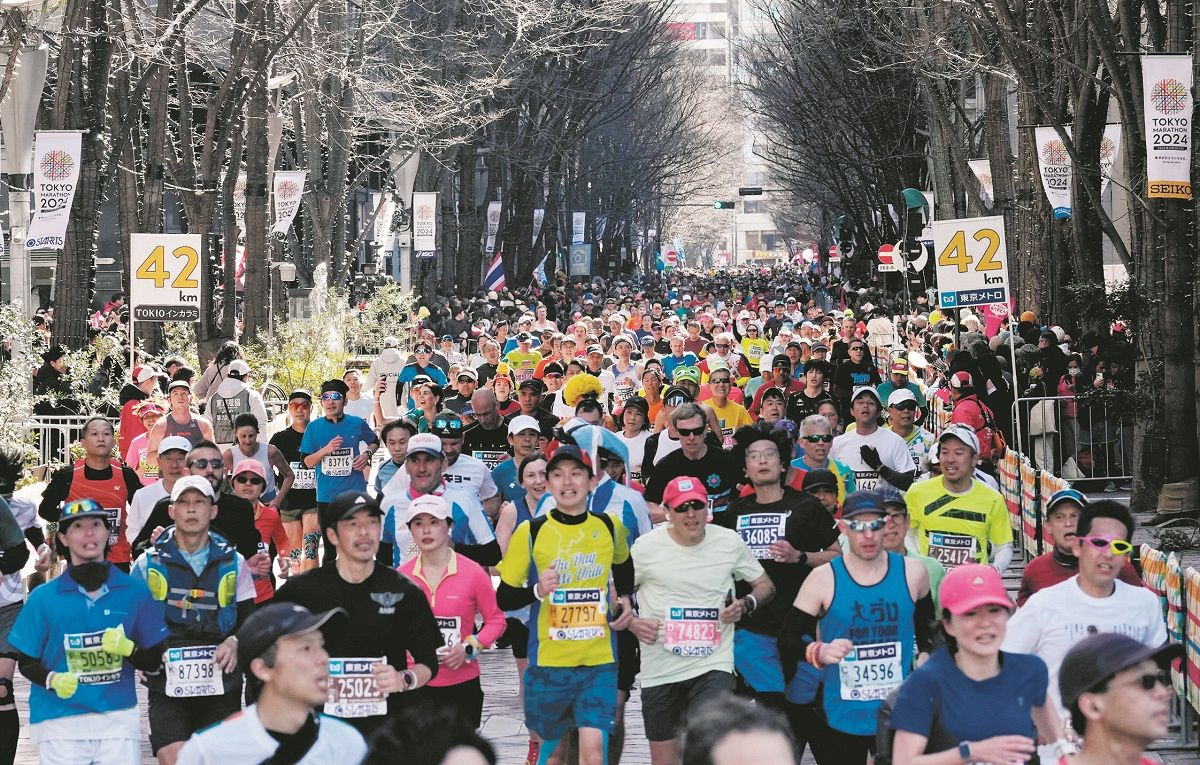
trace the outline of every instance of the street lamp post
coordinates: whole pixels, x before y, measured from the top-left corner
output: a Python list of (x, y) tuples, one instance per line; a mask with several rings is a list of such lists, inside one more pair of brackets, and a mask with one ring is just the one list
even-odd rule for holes
[[(48, 59), (48, 47), (23, 47), (17, 54), (9, 87), (0, 106), (0, 126), (2, 130), (5, 149), (5, 172), (9, 190), (9, 204), (11, 239), (9, 278), (11, 298), (16, 301), (25, 315), (31, 315), (31, 276), (29, 256), (25, 243), (30, 214), (30, 193), (28, 176), (32, 173), (32, 156), (36, 116), (46, 78)], [(6, 71), (10, 62), (8, 53), (0, 53), (0, 73)]]

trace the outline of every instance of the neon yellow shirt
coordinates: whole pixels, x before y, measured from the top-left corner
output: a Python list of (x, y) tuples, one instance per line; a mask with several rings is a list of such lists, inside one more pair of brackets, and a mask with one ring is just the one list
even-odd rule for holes
[(718, 407), (713, 399), (707, 399), (704, 403), (712, 407), (717, 417), (723, 436), (731, 436), (736, 429), (745, 425), (750, 425), (752, 421), (745, 407), (729, 400), (724, 407)]
[(1013, 534), (1005, 504), (1000, 494), (978, 480), (974, 480), (970, 489), (962, 494), (956, 494), (944, 489), (942, 475), (912, 485), (905, 496), (912, 527), (917, 533), (919, 553), (934, 558), (949, 570), (969, 562), (989, 563), (989, 547), (1013, 543)]

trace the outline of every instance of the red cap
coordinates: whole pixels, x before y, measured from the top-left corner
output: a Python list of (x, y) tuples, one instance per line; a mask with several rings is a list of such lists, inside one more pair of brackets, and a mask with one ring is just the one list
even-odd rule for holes
[(957, 389), (973, 387), (973, 378), (969, 372), (960, 370), (952, 374), (949, 381), (950, 387)]
[(663, 490), (663, 504), (672, 509), (688, 501), (697, 500), (708, 504), (708, 494), (706, 488), (699, 479), (689, 476), (680, 476), (671, 480)]
[(977, 564), (966, 564), (955, 568), (946, 574), (939, 589), (939, 597), (941, 606), (956, 615), (964, 614), (981, 606), (994, 604), (1012, 610), (1013, 604), (1007, 593), (1000, 574), (991, 565)]

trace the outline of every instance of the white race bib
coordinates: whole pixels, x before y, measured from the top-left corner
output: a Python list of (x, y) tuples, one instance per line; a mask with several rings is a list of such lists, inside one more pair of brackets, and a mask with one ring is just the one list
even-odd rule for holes
[(903, 680), (901, 661), (901, 644), (897, 641), (881, 643), (856, 645), (839, 664), (840, 696), (843, 701), (872, 701), (885, 699)]
[(328, 696), (324, 708), (324, 713), (343, 718), (358, 718), (382, 715), (387, 713), (386, 696), (379, 688), (372, 669), (385, 661), (381, 658), (329, 658)]
[(443, 639), (443, 643), (445, 647), (453, 647), (461, 644), (461, 620), (458, 616), (451, 617), (434, 617)]
[(294, 480), (292, 485), (292, 489), (305, 490), (315, 490), (316, 486), (316, 472), (315, 468), (307, 468), (300, 462), (293, 462), (289, 464), (294, 474)]
[(977, 540), (973, 537), (965, 535), (941, 532), (930, 532), (928, 551), (928, 555), (938, 561), (948, 570), (969, 563), (976, 562), (976, 548)]
[(736, 530), (757, 559), (769, 559), (773, 557), (769, 549), (772, 544), (784, 537), (785, 524), (789, 513), (752, 513), (737, 517)]
[(322, 459), (321, 465), (323, 474), (332, 477), (348, 477), (352, 474), (353, 451), (349, 446), (334, 451)]
[(168, 649), (165, 663), (166, 683), (165, 694), (170, 697), (220, 696), (225, 692), (222, 672), (216, 666), (213, 660), (216, 646), (192, 646)]
[(720, 641), (720, 631), (718, 619), (720, 609), (715, 607), (700, 607), (670, 606), (667, 610), (664, 626), (663, 646), (665, 650), (678, 656), (697, 657), (710, 656), (716, 649)]

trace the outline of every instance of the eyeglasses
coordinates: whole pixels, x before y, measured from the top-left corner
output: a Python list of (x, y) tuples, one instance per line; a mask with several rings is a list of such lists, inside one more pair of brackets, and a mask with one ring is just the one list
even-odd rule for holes
[(916, 402), (906, 401), (891, 406), (893, 408), (906, 411), (912, 411), (916, 410), (917, 406)]
[(288, 407), (290, 411), (291, 410), (306, 410), (311, 409), (311, 403), (303, 402), (298, 402), (296, 403), (289, 403)]
[(698, 511), (702, 510), (707, 511), (707, 504), (698, 500), (691, 500), (693, 501), (686, 502), (672, 509), (676, 514), (684, 514), (693, 511)]
[(1170, 671), (1165, 669), (1160, 669), (1152, 673), (1147, 673), (1135, 678), (1131, 681), (1117, 686), (1110, 686), (1110, 688), (1117, 687), (1130, 687), (1139, 686), (1143, 691), (1152, 691), (1157, 684), (1167, 688), (1172, 687), (1172, 680)]
[(1095, 548), (1101, 550), (1107, 547), (1114, 556), (1122, 556), (1131, 552), (1133, 545), (1129, 542), (1122, 539), (1106, 536), (1081, 536), (1077, 538), (1082, 542), (1086, 542), (1090, 544)]
[(907, 511), (902, 511), (898, 510), (896, 511), (891, 511), (886, 515), (885, 520), (889, 522), (901, 523), (908, 515)]
[(249, 475), (244, 473), (234, 477), (234, 482), (241, 484), (260, 484), (265, 486), (265, 481), (262, 479), (254, 475)]
[(224, 462), (222, 458), (201, 458), (194, 460), (188, 464), (188, 467), (196, 467), (202, 469), (215, 468), (224, 466)]
[(84, 498), (66, 503), (63, 507), (60, 516), (60, 521), (69, 517), (86, 513), (104, 512), (103, 508), (99, 503), (92, 499), (88, 498)]
[(461, 431), (464, 427), (464, 423), (459, 419), (438, 418), (433, 421), (433, 428), (439, 430)]
[(867, 531), (878, 531), (884, 528), (887, 522), (887, 518), (881, 518), (871, 521), (867, 521), (845, 520), (848, 530), (858, 533), (863, 533)]
[(343, 399), (343, 394), (336, 392), (328, 392), (321, 394), (321, 401), (339, 401)]
[(831, 443), (834, 438), (834, 436), (830, 434), (824, 434), (822, 435), (810, 435), (800, 437), (804, 440), (810, 443)]
[(681, 437), (688, 436), (701, 436), (706, 430), (706, 426), (701, 426), (696, 428), (688, 429), (680, 427), (677, 430)]

